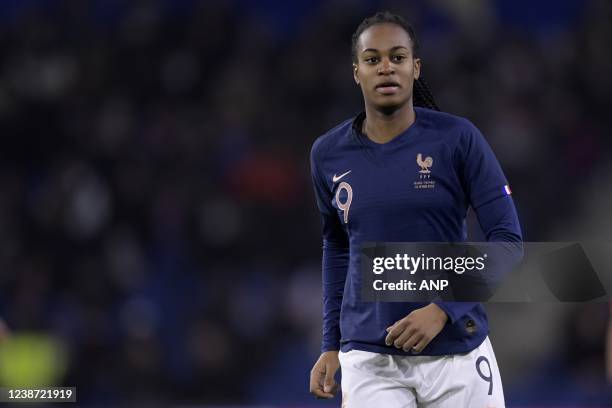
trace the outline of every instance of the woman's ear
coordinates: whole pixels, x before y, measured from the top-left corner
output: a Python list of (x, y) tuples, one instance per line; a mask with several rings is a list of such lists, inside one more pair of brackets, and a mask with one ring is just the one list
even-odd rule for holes
[(415, 58), (414, 61), (414, 78), (416, 81), (419, 77), (420, 76), (421, 60), (420, 58)]

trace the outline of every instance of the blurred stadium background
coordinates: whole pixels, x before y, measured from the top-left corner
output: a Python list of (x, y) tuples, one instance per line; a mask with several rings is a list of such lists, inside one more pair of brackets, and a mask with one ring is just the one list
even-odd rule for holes
[[(7, 0), (0, 2), (0, 156), (0, 313), (11, 333), (0, 344), (0, 385), (75, 385), (81, 405), (224, 405), (307, 406), (340, 405), (311, 399), (307, 389), (309, 371), (318, 355), (320, 336), (320, 228), (309, 181), (308, 154), (313, 139), (360, 109), (363, 101), (350, 72), (350, 35), (362, 18), (381, 8), (398, 12), (412, 22), (421, 41), (424, 74), (443, 110), (470, 118), (488, 138), (510, 179), (527, 241), (611, 240), (612, 179), (610, 97), (612, 93), (612, 1), (549, 0), (313, 1), (233, 0), (229, 1)], [(532, 304), (488, 304), (494, 345), (504, 380), (509, 407), (612, 406), (612, 394), (605, 375), (608, 304)]]

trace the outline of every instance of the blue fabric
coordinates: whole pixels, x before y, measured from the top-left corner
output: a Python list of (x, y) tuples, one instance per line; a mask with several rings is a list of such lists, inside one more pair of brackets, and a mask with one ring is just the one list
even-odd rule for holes
[[(316, 140), (311, 150), (311, 168), (316, 201), (323, 220), (323, 326), (322, 351), (355, 349), (393, 354), (410, 354), (385, 345), (386, 328), (425, 303), (360, 302), (359, 297), (361, 291), (359, 250), (361, 242), (463, 242), (467, 240), (465, 218), (469, 205), (473, 207), (488, 241), (518, 242), (516, 256), (520, 258), (522, 235), (513, 200), (504, 187), (508, 183), (495, 156), (479, 130), (468, 120), (448, 114), (416, 107), (416, 121), (408, 129), (388, 143), (378, 145), (360, 132), (364, 113), (342, 123)], [(449, 315), (449, 320), (441, 332), (423, 351), (420, 355), (440, 355), (467, 352), (477, 347), (489, 333), (487, 317), (481, 303), (442, 302), (437, 304)], [(474, 321), (476, 330), (466, 330), (466, 322)]]

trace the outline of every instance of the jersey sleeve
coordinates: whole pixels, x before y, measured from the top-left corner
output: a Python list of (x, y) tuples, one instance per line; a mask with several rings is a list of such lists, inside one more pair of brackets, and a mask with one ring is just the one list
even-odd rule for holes
[(323, 251), (322, 260), (323, 317), (323, 327), (321, 351), (323, 352), (340, 349), (340, 342), (341, 336), (339, 322), (344, 288), (349, 262), (349, 244), (347, 236), (341, 224), (338, 216), (332, 204), (332, 192), (320, 173), (319, 165), (320, 155), (316, 141), (311, 151), (311, 173), (316, 203), (322, 218)]
[(462, 131), (455, 152), (455, 161), (460, 181), (472, 207), (476, 210), (481, 206), (497, 198), (510, 194), (508, 183), (499, 163), (492, 150), (482, 134), (471, 122), (467, 121)]
[[(492, 292), (510, 270), (521, 261), (524, 251), (522, 234), (518, 217), (514, 203), (510, 196), (501, 196), (478, 207), (475, 211), (482, 230), (488, 242), (496, 242), (496, 245), (488, 248), (489, 255), (489, 261), (484, 280)], [(434, 302), (448, 314), (450, 323), (453, 324), (466, 315), (479, 303), (476, 302)]]
[[(511, 196), (507, 180), (493, 152), (481, 133), (475, 126), (468, 122), (467, 130), (462, 136), (456, 151), (461, 182), (471, 205), (476, 213), (480, 226), (488, 242), (494, 242), (501, 243), (493, 248), (496, 252), (495, 258), (498, 264), (489, 269), (490, 275), (486, 277), (491, 287), (499, 284), (507, 272), (513, 268), (523, 257), (522, 233), (516, 209)], [(475, 302), (436, 302), (436, 304), (446, 312), (451, 325), (470, 312), (479, 303)]]
[[(488, 242), (497, 242), (496, 248), (507, 248), (508, 256), (500, 257), (507, 265), (513, 264), (522, 258), (523, 251), (522, 242), (522, 233), (517, 213), (507, 180), (495, 155), (479, 130), (468, 121), (466, 131), (461, 139), (456, 152), (460, 161), (459, 165), (462, 183), (470, 202), (477, 216), (481, 228)], [(498, 277), (492, 277), (493, 281), (498, 281)]]

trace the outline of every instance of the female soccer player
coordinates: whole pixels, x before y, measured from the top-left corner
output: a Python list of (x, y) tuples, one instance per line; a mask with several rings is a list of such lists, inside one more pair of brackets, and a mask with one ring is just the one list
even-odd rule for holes
[(352, 45), (354, 77), (363, 94), (365, 112), (340, 124), (316, 140), (311, 150), (311, 169), (317, 204), (323, 219), (323, 329), (322, 354), (311, 371), (310, 391), (319, 398), (331, 398), (337, 390), (334, 374), (341, 366), (343, 407), (504, 407), (501, 378), (488, 336), (487, 318), (481, 303), (440, 302), (425, 304), (421, 303), (361, 302), (360, 295), (359, 245), (363, 242), (466, 242), (465, 218), (468, 206), (472, 206), (488, 241), (514, 243), (521, 248), (522, 237), (516, 212), (505, 177), (493, 153), (478, 129), (468, 120), (438, 111), (427, 87), (419, 78), (421, 67), (415, 33), (401, 17), (383, 11), (363, 21), (354, 33)]

